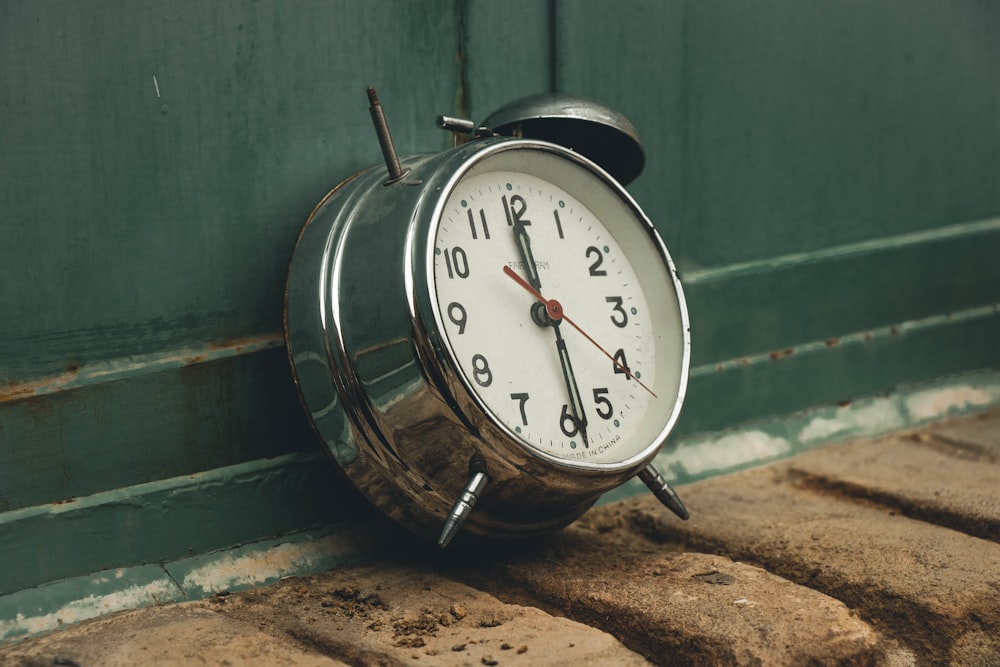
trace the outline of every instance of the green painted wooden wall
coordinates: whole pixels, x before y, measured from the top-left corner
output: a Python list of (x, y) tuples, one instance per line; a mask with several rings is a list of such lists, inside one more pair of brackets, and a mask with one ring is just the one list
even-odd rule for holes
[(317, 200), (342, 178), (380, 160), (363, 89), (377, 86), (400, 152), (437, 151), (449, 141), (432, 123), (440, 112), (480, 119), (512, 98), (551, 89), (593, 96), (621, 109), (638, 128), (647, 149), (647, 169), (630, 189), (658, 226), (679, 267), (690, 307), (694, 355), (690, 390), (677, 438), (999, 366), (1000, 343), (1000, 5), (992, 0), (838, 0), (637, 0), (290, 2), (163, 0), (5, 0), (0, 6), (0, 594), (113, 566), (159, 562), (331, 521), (351, 521), (358, 509), (320, 457), (294, 395), (280, 338), (283, 275), (298, 229)]

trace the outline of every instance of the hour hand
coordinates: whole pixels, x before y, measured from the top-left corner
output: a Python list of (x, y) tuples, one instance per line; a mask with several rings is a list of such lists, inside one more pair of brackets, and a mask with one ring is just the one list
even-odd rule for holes
[(531, 247), (531, 242), (524, 223), (520, 220), (514, 220), (513, 225), (514, 235), (520, 258), (523, 264), (528, 283), (537, 290), (541, 289), (540, 280)]
[[(539, 326), (544, 328), (552, 325), (554, 320), (546, 314), (546, 303), (539, 293), (541, 289), (540, 278), (531, 247), (530, 238), (523, 222), (516, 219), (513, 223), (515, 241), (521, 261), (524, 266), (524, 270), (527, 277), (524, 284), (535, 294), (538, 301), (532, 305), (530, 312), (532, 320)], [(509, 271), (509, 267), (504, 268)]]

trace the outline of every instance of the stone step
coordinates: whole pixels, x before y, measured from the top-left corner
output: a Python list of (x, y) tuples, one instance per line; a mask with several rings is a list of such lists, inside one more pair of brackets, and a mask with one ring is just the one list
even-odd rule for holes
[(996, 542), (1000, 540), (1000, 466), (985, 460), (955, 456), (940, 447), (941, 443), (929, 433), (907, 437), (887, 438), (873, 442), (859, 442), (829, 450), (808, 453), (795, 459), (789, 469), (800, 487), (814, 487), (818, 492), (833, 495), (841, 494), (858, 499), (871, 501), (913, 518), (933, 523)]
[(778, 575), (841, 600), (885, 634), (897, 640), (919, 664), (1000, 664), (1000, 545), (995, 541), (1000, 495), (996, 466), (989, 454), (1000, 438), (1000, 413), (934, 427), (909, 435), (824, 448), (778, 464), (684, 487), (683, 496), (693, 516), (686, 524), (675, 520), (648, 496), (596, 509), (580, 522), (612, 539), (635, 531), (649, 541), (720, 554), (758, 565)]
[[(645, 665), (649, 664), (824, 665), (874, 664), (886, 655), (886, 646), (877, 633), (839, 601), (756, 568), (718, 556), (684, 553), (634, 542), (629, 546), (585, 528), (574, 528), (536, 548), (480, 552), (476, 567), (462, 566), (450, 558), (438, 565), (477, 584), (472, 587), (436, 573), (434, 565), (415, 567), (390, 560), (284, 581), (269, 587), (98, 619), (46, 637), (33, 638), (0, 652), (0, 663), (27, 667), (58, 656), (69, 664), (125, 665), (137, 655), (153, 664), (186, 664), (199, 655), (210, 664), (251, 665), (417, 664), (450, 665)], [(501, 601), (483, 589), (495, 590), (509, 602)]]
[(0, 663), (6, 667), (47, 667), (53, 665), (68, 667), (132, 667), (139, 665), (154, 667), (189, 665), (228, 665), (235, 667), (254, 665), (272, 665), (276, 667), (346, 667), (346, 663), (300, 646), (292, 640), (264, 632), (254, 624), (235, 620), (193, 603), (184, 603), (125, 612), (75, 625), (49, 635), (36, 637), (0, 649)]
[(869, 665), (882, 660), (890, 649), (873, 629), (838, 600), (755, 567), (720, 556), (682, 552), (668, 546), (657, 546), (631, 535), (631, 527), (619, 525), (616, 530), (604, 531), (582, 526), (571, 528), (550, 540), (541, 550), (483, 569), (462, 572), (478, 585), (506, 598), (513, 597), (542, 606), (608, 632), (658, 664), (679, 665)]
[(401, 561), (384, 561), (291, 580), (270, 587), (216, 598), (209, 601), (219, 613), (256, 624), (352, 664), (402, 665), (423, 663), (446, 666), (474, 665), (556, 665), (599, 664), (633, 666), (650, 664), (608, 633), (565, 618), (553, 616), (536, 608), (501, 602), (494, 596), (435, 573), (432, 568), (409, 566)]
[(294, 577), (265, 588), (215, 596), (205, 600), (134, 611), (91, 621), (51, 635), (33, 638), (0, 650), (0, 664), (27, 667), (55, 664), (89, 666), (174, 665), (200, 664), (242, 666), (332, 667), (343, 664), (393, 666), (425, 664), (445, 666), (482, 665), (601, 665), (646, 666), (649, 662), (604, 631), (533, 608), (500, 602), (495, 597), (424, 569), (387, 561), (305, 577)]
[(928, 440), (934, 440), (952, 445), (956, 454), (960, 456), (964, 455), (977, 460), (1000, 463), (1000, 411), (993, 411), (973, 416), (936, 423), (923, 430), (920, 435), (926, 435)]

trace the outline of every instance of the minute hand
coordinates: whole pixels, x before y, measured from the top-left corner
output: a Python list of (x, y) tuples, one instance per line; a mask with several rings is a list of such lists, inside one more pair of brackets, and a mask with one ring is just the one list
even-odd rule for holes
[(555, 321), (552, 327), (556, 337), (556, 345), (563, 375), (571, 403), (570, 407), (585, 447), (589, 447), (589, 442), (587, 434), (587, 422), (581, 397), (564, 339), (561, 334), (559, 321)]
[(560, 302), (555, 299), (547, 299), (541, 295), (540, 291), (531, 285), (505, 264), (502, 271), (510, 277), (545, 306), (547, 315), (555, 322), (566, 321), (607, 357), (612, 361), (614, 365), (643, 388), (655, 398), (656, 394), (632, 373), (602, 346), (598, 343), (568, 316), (564, 313)]

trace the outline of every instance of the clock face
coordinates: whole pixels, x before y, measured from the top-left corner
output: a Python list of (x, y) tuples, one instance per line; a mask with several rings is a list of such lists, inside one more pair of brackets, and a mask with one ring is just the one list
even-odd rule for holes
[(687, 370), (686, 317), (682, 299), (661, 243), (640, 211), (619, 186), (578, 161), (553, 152), (520, 148), (493, 153), (479, 160), (456, 181), (444, 201), (432, 231), (432, 292), (436, 298), (435, 316), (445, 335), (447, 350), (466, 388), (489, 417), (535, 454), (573, 467), (614, 468), (631, 464), (662, 444), (679, 411)]

